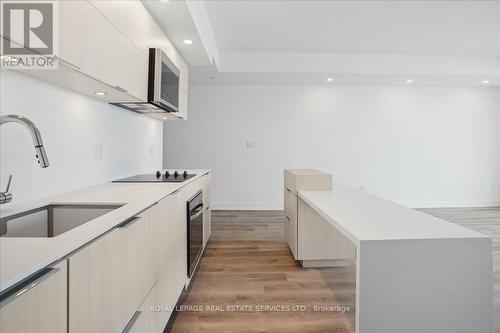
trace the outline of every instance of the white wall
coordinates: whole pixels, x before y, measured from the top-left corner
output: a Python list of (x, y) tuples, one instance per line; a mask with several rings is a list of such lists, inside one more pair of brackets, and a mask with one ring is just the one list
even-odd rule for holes
[[(500, 204), (500, 88), (476, 88), (380, 86), (308, 86), (192, 85), (190, 89), (188, 123), (166, 123), (164, 131), (164, 166), (176, 168), (212, 168), (214, 208), (259, 209), (277, 209), (282, 207), (282, 169), (307, 167), (320, 169), (332, 173), (335, 180), (358, 187), (365, 186), (369, 192), (413, 207), (450, 206), (475, 206)], [(246, 148), (247, 141), (256, 141), (256, 148)]]
[[(11, 190), (13, 194), (13, 204), (100, 183), (121, 177), (158, 169), (161, 165), (162, 153), (162, 123), (110, 105), (105, 103), (18, 73), (2, 70), (0, 74), (1, 78), (0, 103), (1, 114), (19, 114), (27, 117), (35, 123), (41, 132), (51, 166), (43, 169), (38, 166), (31, 138), (28, 132), (22, 125), (11, 123), (2, 125), (0, 129), (0, 153), (1, 189), (5, 190), (8, 174), (14, 174)], [(94, 160), (93, 147), (95, 143), (103, 145), (103, 160)]]

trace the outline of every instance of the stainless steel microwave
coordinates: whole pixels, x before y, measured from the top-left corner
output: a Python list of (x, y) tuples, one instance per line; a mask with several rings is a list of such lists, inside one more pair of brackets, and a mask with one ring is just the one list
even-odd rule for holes
[(147, 102), (119, 102), (110, 104), (119, 106), (135, 112), (147, 114), (152, 113), (175, 113), (179, 112), (178, 106), (179, 98), (179, 81), (180, 71), (162, 50), (157, 48), (149, 48), (148, 90)]

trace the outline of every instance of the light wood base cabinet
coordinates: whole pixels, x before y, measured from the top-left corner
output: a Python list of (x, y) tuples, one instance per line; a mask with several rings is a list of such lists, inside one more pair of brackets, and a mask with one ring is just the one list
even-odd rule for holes
[(329, 261), (333, 263), (333, 260), (343, 260), (354, 259), (356, 250), (355, 245), (314, 210), (300, 198), (298, 200), (298, 219), (300, 222), (298, 225), (298, 247), (300, 251), (296, 259), (303, 261), (313, 261), (317, 263), (313, 266), (321, 266), (321, 260)]
[(325, 220), (298, 197), (298, 191), (330, 191), (332, 188), (332, 179), (331, 175), (312, 169), (286, 169), (284, 172), (284, 211), (285, 215), (284, 228), (284, 234), (294, 258), (302, 262), (303, 266), (328, 266), (334, 263), (338, 260), (349, 260), (354, 258), (355, 254), (355, 248), (352, 243), (336, 230)]
[(202, 177), (203, 202), (204, 200), (205, 210), (203, 220), (203, 246), (205, 247), (210, 237), (211, 233), (211, 209), (210, 205), (211, 195), (211, 177), (210, 173), (209, 173)]
[(290, 249), (295, 259), (297, 259), (297, 203), (297, 198), (295, 194), (289, 189), (285, 187), (284, 194), (284, 202), (285, 200), (284, 208), (285, 215), (284, 226), (284, 233)]
[(162, 333), (186, 281), (186, 227), (182, 212), (185, 205), (180, 195), (171, 195), (162, 200), (158, 204), (161, 218), (162, 234), (164, 237), (159, 250), (161, 254), (161, 263), (158, 267), (158, 276), (153, 287), (138, 309), (138, 315), (137, 319), (130, 328), (129, 332), (146, 333)]
[(154, 263), (148, 260), (148, 251), (151, 240), (149, 239), (152, 220), (157, 207), (156, 205), (140, 215), (119, 226), (95, 241), (69, 257), (69, 332), (93, 333), (110, 332), (122, 332), (134, 314), (142, 300), (154, 283), (155, 277), (155, 270)]
[(206, 174), (200, 178), (184, 186), (132, 218), (125, 221), (103, 235), (69, 255), (64, 261), (55, 266), (56, 270), (45, 269), (40, 272), (51, 272), (46, 278), (30, 281), (29, 288), (23, 294), (7, 303), (0, 303), (0, 333), (28, 333), (32, 332), (51, 333), (100, 333), (115, 332), (162, 333), (178, 300), (187, 283), (187, 241), (186, 202), (202, 188), (206, 207), (204, 214), (204, 244), (210, 235), (210, 177)]
[(67, 332), (67, 264), (65, 260), (53, 266), (49, 269), (44, 270), (41, 275), (25, 284), (21, 284), (16, 292), (18, 296), (3, 304), (0, 309), (0, 332), (5, 333), (63, 333)]

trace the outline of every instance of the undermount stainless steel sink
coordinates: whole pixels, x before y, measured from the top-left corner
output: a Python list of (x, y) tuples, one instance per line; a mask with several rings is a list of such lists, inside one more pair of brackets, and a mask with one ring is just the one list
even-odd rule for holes
[(123, 206), (123, 204), (107, 204), (103, 205), (97, 204), (51, 204), (46, 206), (40, 207), (0, 219), (0, 237), (55, 237), (90, 221)]

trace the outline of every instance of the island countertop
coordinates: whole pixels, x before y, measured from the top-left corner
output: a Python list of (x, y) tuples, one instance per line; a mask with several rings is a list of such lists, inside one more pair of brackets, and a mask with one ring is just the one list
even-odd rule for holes
[(360, 241), (422, 239), (476, 238), (491, 238), (480, 233), (407, 207), (402, 206), (381, 198), (339, 183), (333, 182), (332, 191), (299, 191), (299, 197), (354, 243), (358, 245)]
[(331, 191), (299, 191), (299, 199), (322, 218), (315, 222), (329, 224), (356, 246), (355, 258), (356, 266), (356, 332), (379, 332), (398, 333), (402, 331), (413, 332), (494, 332), (494, 299), (492, 260), (492, 241), (491, 237), (344, 185), (334, 182)]
[(116, 226), (151, 206), (162, 199), (188, 184), (198, 179), (210, 171), (202, 169), (186, 170), (197, 175), (181, 183), (107, 183), (53, 196), (27, 203), (7, 207), (0, 210), (0, 217), (7, 217), (25, 211), (51, 204), (119, 204), (123, 206), (55, 237), (48, 238), (44, 237), (0, 237), (0, 292), (6, 289), (39, 270), (62, 258), (110, 230)]

